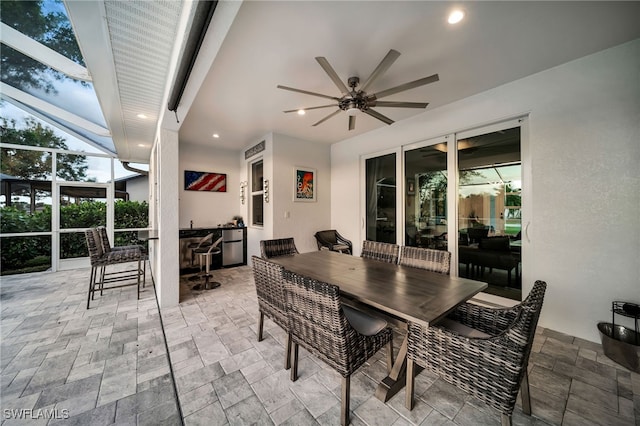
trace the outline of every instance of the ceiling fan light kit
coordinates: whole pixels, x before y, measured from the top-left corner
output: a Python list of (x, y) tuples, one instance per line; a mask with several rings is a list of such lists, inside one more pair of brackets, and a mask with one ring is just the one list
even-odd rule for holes
[(315, 127), (344, 110), (349, 117), (349, 130), (353, 130), (355, 126), (355, 120), (358, 113), (362, 112), (390, 125), (395, 121), (372, 109), (374, 107), (419, 108), (425, 108), (429, 103), (390, 101), (379, 101), (378, 99), (440, 80), (438, 74), (436, 74), (407, 83), (369, 95), (365, 91), (376, 79), (383, 75), (386, 71), (400, 55), (398, 51), (391, 49), (365, 82), (358, 90), (357, 88), (361, 80), (356, 76), (349, 77), (347, 81), (349, 89), (343, 82), (329, 63), (325, 57), (315, 57), (317, 61), (341, 92), (341, 97), (336, 97), (289, 87), (278, 84), (277, 88), (314, 96), (330, 99), (337, 103), (307, 108), (301, 108), (283, 111), (287, 113), (332, 107), (338, 107), (338, 109), (314, 124)]

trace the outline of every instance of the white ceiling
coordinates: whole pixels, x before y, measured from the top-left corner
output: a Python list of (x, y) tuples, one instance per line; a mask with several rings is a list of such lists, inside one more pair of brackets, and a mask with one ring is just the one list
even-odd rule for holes
[[(311, 125), (338, 108), (329, 108), (312, 111), (301, 117), (294, 113), (284, 114), (283, 110), (331, 104), (330, 100), (278, 89), (278, 84), (338, 97), (340, 92), (314, 58), (324, 55), (344, 82), (351, 76), (359, 76), (363, 83), (390, 49), (398, 50), (402, 55), (367, 91), (372, 93), (437, 73), (441, 81), (390, 96), (384, 100), (430, 102), (427, 110), (452, 102), (640, 36), (640, 2), (468, 2), (462, 3), (422, 1), (331, 2), (317, 1), (295, 2), (245, 1), (242, 6), (180, 130), (180, 140), (185, 142), (238, 149), (257, 142), (267, 133), (273, 131), (312, 141), (332, 143), (387, 125), (365, 114), (357, 117), (355, 130), (348, 131), (348, 116), (343, 112), (316, 127)], [(424, 110), (399, 108), (377, 108), (380, 112), (398, 122)], [(447, 15), (454, 5), (462, 5), (467, 17), (454, 27), (446, 22)], [(220, 133), (220, 139), (212, 139), (212, 133)]]
[[(557, 2), (551, 1), (525, 2), (347, 1), (243, 1), (227, 33), (215, 19), (225, 15), (225, 8), (237, 7), (239, 3), (220, 1), (204, 46), (222, 45), (218, 51), (201, 52), (201, 56), (214, 57), (212, 65), (201, 86), (190, 81), (193, 103), (185, 96), (178, 110), (189, 110), (180, 124), (180, 141), (237, 150), (257, 142), (271, 131), (311, 141), (333, 143), (387, 125), (367, 115), (358, 115), (355, 130), (348, 131), (348, 118), (344, 112), (315, 127), (310, 126), (337, 108), (315, 110), (302, 117), (282, 110), (330, 104), (329, 100), (275, 88), (278, 84), (338, 97), (340, 92), (314, 58), (324, 55), (345, 83), (349, 76), (359, 76), (363, 82), (391, 48), (402, 55), (366, 92), (373, 93), (437, 73), (440, 81), (382, 99), (430, 103), (429, 110), (606, 48), (640, 37), (640, 2)], [(126, 2), (106, 0), (100, 8), (85, 6), (96, 2), (65, 0), (71, 17), (119, 156), (132, 162), (147, 162), (158, 122), (166, 111), (166, 96), (171, 87), (172, 50), (183, 35), (179, 30), (179, 22), (190, 4), (139, 0)], [(399, 108), (377, 108), (379, 112), (397, 121), (419, 114), (423, 110)], [(462, 6), (467, 17), (454, 27), (446, 23), (447, 14), (455, 6)], [(150, 119), (142, 121), (131, 116), (146, 105)], [(105, 36), (96, 42), (96, 29), (105, 30)], [(106, 27), (95, 20), (101, 17), (106, 21)], [(165, 57), (166, 61), (148, 60), (154, 58)], [(213, 133), (221, 134), (219, 139), (212, 138)]]

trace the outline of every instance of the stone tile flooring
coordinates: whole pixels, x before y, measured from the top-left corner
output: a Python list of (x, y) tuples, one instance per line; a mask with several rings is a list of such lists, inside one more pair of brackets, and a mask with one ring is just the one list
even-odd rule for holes
[[(0, 285), (1, 313), (0, 393), (3, 424), (25, 424), (14, 415), (41, 416), (33, 424), (180, 424), (163, 337), (150, 278), (140, 300), (135, 300), (135, 287), (107, 292), (85, 310), (88, 269), (74, 271), (2, 277)], [(245, 425), (249, 424), (326, 425), (339, 424), (340, 398), (340, 376), (301, 349), (298, 381), (292, 383), (283, 367), (285, 333), (268, 319), (265, 323), (265, 340), (256, 342), (258, 310), (250, 267), (242, 267), (214, 271), (214, 276), (223, 286), (210, 291), (192, 291), (186, 281), (181, 284), (181, 305), (161, 312), (185, 425)], [(600, 345), (548, 330), (539, 328), (529, 366), (533, 417), (524, 415), (518, 405), (513, 416), (515, 425), (640, 425), (640, 376), (619, 366), (603, 355)], [(351, 378), (351, 424), (356, 425), (495, 425), (501, 421), (497, 412), (424, 371), (416, 379), (416, 406), (410, 413), (404, 409), (404, 391), (385, 404), (373, 397), (376, 383), (386, 374), (382, 351)], [(70, 419), (46, 419), (50, 414)], [(396, 333), (396, 347), (403, 337)]]

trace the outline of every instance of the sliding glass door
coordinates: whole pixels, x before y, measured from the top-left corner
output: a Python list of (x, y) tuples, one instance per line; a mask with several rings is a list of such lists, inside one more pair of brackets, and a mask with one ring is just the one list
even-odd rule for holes
[(513, 299), (521, 300), (521, 284), (522, 188), (521, 127), (516, 123), (515, 127), (481, 129), (471, 132), (464, 132), (457, 135), (458, 177), (458, 245), (459, 275), (487, 282), (490, 286), (485, 292)]
[(404, 245), (442, 250), (447, 250), (448, 219), (447, 198), (448, 179), (447, 170), (447, 143), (445, 137), (416, 145), (405, 147), (404, 152), (404, 180), (405, 184), (404, 193)]
[(366, 240), (390, 243), (397, 243), (397, 204), (396, 199), (397, 195), (396, 174), (396, 152), (384, 155), (365, 159), (365, 190)]

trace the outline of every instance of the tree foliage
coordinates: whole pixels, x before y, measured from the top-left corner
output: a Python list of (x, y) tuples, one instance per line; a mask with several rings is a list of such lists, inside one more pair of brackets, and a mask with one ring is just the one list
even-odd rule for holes
[[(0, 166), (2, 173), (25, 179), (42, 180), (51, 178), (51, 155), (40, 151), (34, 151), (21, 149), (3, 148), (1, 153)], [(66, 140), (56, 135), (52, 129), (31, 118), (25, 120), (26, 128), (16, 128), (16, 121), (2, 118), (2, 126), (0, 132), (2, 143), (67, 150)], [(87, 173), (88, 166), (86, 156), (73, 154), (58, 154), (57, 169), (57, 176), (67, 181), (87, 181)]]
[[(68, 20), (62, 12), (53, 10), (61, 7), (61, 0), (37, 1), (13, 0), (1, 0), (1, 19), (3, 23), (47, 46), (61, 54), (78, 63), (84, 65), (81, 53), (76, 41), (73, 31)], [(50, 77), (60, 80), (66, 78), (63, 74), (50, 69), (45, 65), (3, 44), (1, 55), (1, 77), (2, 81), (14, 87), (26, 90), (30, 88), (43, 90), (48, 93), (56, 91)], [(47, 7), (42, 9), (47, 2)]]

